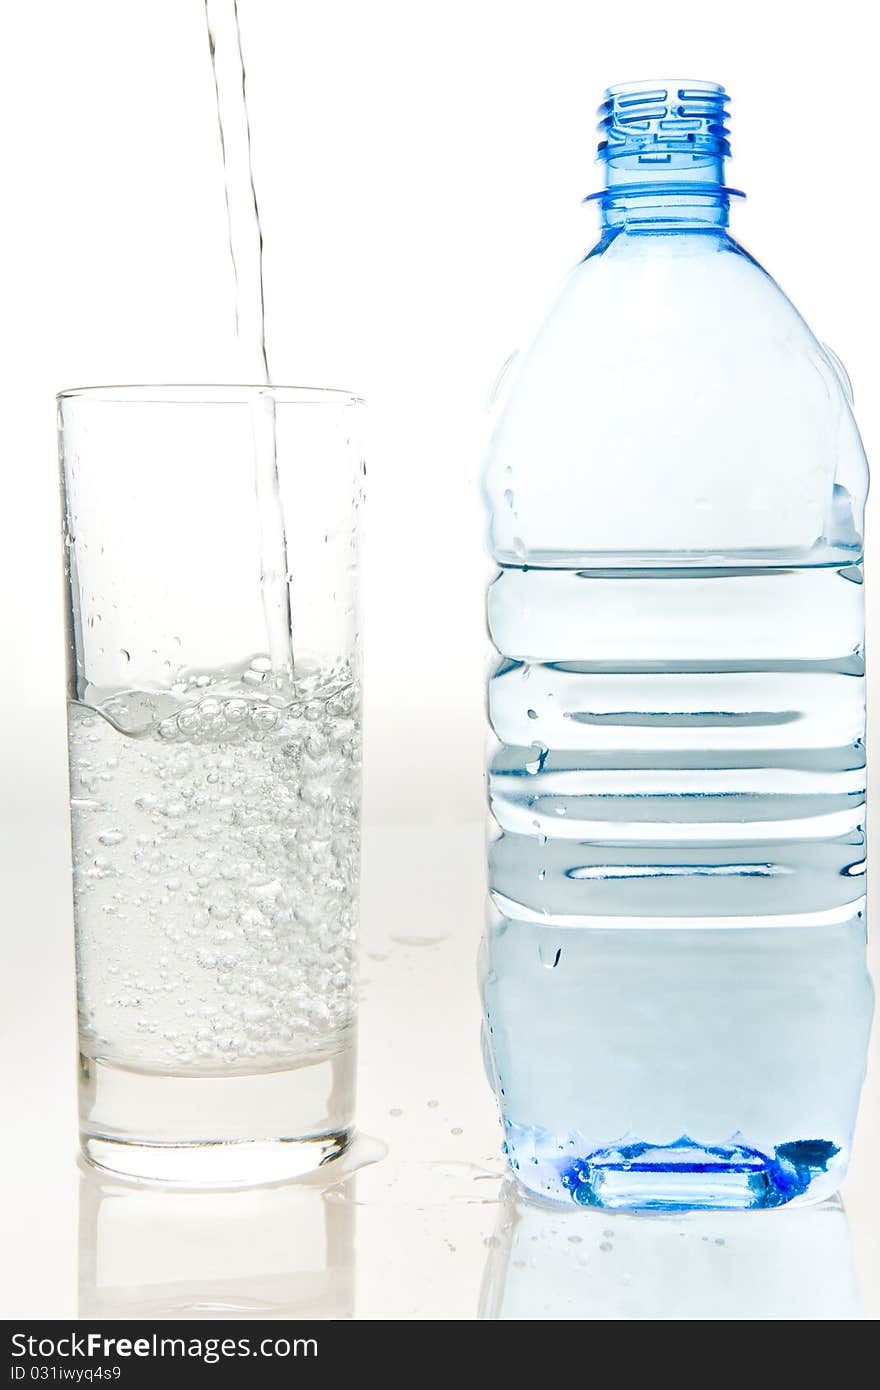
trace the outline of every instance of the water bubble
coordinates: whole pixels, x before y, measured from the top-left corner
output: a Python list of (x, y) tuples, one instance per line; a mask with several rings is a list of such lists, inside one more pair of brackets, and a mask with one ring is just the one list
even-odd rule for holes
[(107, 846), (115, 846), (122, 843), (126, 840), (126, 833), (119, 829), (114, 828), (101, 832), (97, 837), (100, 844)]
[(120, 658), (124, 664), (128, 664), (131, 659), (130, 652), (122, 647), (119, 651)]
[(185, 734), (190, 734), (194, 733), (198, 730), (200, 722), (200, 716), (197, 707), (186, 710), (179, 714), (177, 720), (178, 730)]
[(530, 708), (527, 711), (527, 717), (531, 720), (537, 720), (538, 716), (537, 712), (534, 709)]
[(279, 711), (271, 706), (258, 706), (250, 711), (249, 719), (254, 728), (263, 733), (272, 731), (279, 724)]

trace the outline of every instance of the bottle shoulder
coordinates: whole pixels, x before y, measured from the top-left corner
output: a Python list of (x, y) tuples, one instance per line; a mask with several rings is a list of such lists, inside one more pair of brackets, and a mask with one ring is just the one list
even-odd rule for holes
[(603, 329), (614, 329), (604, 343), (610, 352), (635, 329), (644, 334), (654, 325), (666, 328), (669, 321), (683, 319), (708, 331), (719, 329), (708, 345), (721, 351), (732, 329), (759, 344), (781, 330), (787, 334), (792, 348), (820, 347), (808, 324), (768, 270), (724, 228), (709, 227), (680, 230), (638, 231), (610, 230), (568, 274), (530, 350), (539, 351), (556, 333), (579, 328), (584, 337), (591, 336), (600, 317)]
[[(772, 277), (724, 228), (689, 231), (611, 232), (574, 268), (532, 345), (523, 355), (496, 418), (485, 476), (496, 552), (623, 549), (808, 547), (842, 526), (839, 489), (849, 496), (848, 539), (859, 536), (868, 472), (842, 372)], [(518, 517), (505, 517), (507, 495), (519, 497)]]

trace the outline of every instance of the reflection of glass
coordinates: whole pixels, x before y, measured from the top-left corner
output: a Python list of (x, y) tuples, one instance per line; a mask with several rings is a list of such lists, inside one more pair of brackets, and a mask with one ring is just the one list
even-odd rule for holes
[(478, 1317), (485, 1320), (831, 1320), (863, 1318), (846, 1217), (838, 1198), (815, 1206), (755, 1212), (613, 1213), (548, 1207), (520, 1198), (510, 1184), (500, 1214), (484, 1276)]
[(345, 1319), (353, 1316), (354, 1284), (354, 1204), (328, 1201), (321, 1189), (292, 1185), (222, 1192), (161, 1190), (122, 1185), (89, 1170), (80, 1176), (79, 1254), (79, 1318), (300, 1318)]
[(214, 1185), (284, 1180), (338, 1154), (350, 1137), (353, 1118), (356, 934), (360, 791), (359, 711), (358, 526), (363, 472), (355, 434), (360, 402), (343, 392), (229, 386), (112, 388), (64, 393), (59, 399), (68, 591), (71, 815), (81, 1058), (81, 1128), (86, 1156), (111, 1171), (139, 1177)]

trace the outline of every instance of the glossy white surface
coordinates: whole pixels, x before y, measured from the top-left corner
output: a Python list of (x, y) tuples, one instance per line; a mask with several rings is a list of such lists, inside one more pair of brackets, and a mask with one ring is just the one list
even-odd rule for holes
[[(880, 1300), (878, 1245), (878, 1057), (876, 1045), (845, 1204), (761, 1213), (653, 1217), (559, 1210), (521, 1204), (504, 1176), (493, 1104), (481, 1072), (474, 960), (481, 919), (482, 827), (478, 821), (422, 826), (367, 824), (360, 1115), (364, 1135), (350, 1164), (321, 1184), (227, 1193), (180, 1193), (125, 1187), (79, 1169), (75, 1160), (73, 1033), (63, 799), (46, 793), (45, 770), (19, 798), (19, 815), (4, 828), (24, 849), (38, 840), (43, 848), (17, 907), (31, 930), (14, 934), (15, 966), (4, 982), (4, 1016), (16, 1020), (3, 1058), (6, 1134), (0, 1164), (6, 1196), (0, 1304), (6, 1317), (307, 1317), (375, 1319), (591, 1319), (718, 1318), (853, 1319), (877, 1316)], [(430, 914), (412, 920), (410, 888), (431, 874)], [(405, 886), (388, 889), (400, 861), (407, 865)]]

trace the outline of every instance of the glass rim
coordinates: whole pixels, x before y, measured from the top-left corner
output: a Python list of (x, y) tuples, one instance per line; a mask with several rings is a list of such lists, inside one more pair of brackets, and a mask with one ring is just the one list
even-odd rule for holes
[(247, 404), (256, 397), (269, 396), (279, 404), (332, 406), (341, 407), (366, 405), (365, 399), (352, 392), (341, 388), (237, 383), (173, 384), (148, 384), (74, 387), (57, 392), (55, 400), (60, 404), (78, 399), (130, 404), (177, 404), (234, 405)]

